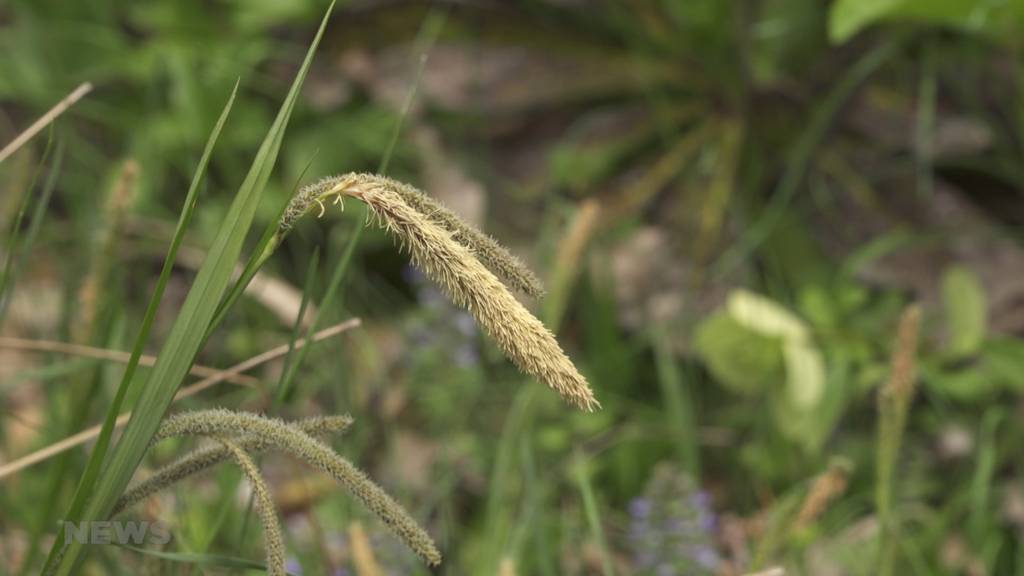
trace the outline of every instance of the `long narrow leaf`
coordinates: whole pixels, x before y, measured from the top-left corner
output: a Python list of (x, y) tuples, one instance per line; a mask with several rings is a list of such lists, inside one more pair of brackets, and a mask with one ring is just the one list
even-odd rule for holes
[(11, 224), (10, 231), (4, 248), (6, 252), (2, 269), (0, 273), (0, 325), (2, 325), (7, 302), (10, 298), (8, 284), (17, 251), (17, 244), (23, 221), (25, 215), (38, 179), (47, 163), (54, 142), (53, 129), (51, 128), (43, 154), (33, 174), (31, 181), (19, 203), (19, 207)]
[[(230, 281), (233, 270), (252, 222), (263, 191), (273, 169), (291, 113), (332, 9), (333, 2), (324, 17), (305, 59), (277, 116), (259, 150), (247, 176), (243, 182), (201, 267), (157, 360), (156, 364), (133, 410), (133, 415), (101, 476), (83, 519), (92, 520), (105, 518), (129, 482), (176, 391), (203, 343)], [(71, 542), (60, 568), (61, 575), (71, 573), (81, 558), (82, 546)]]
[[(160, 302), (175, 262), (177, 253), (183, 240), (197, 202), (199, 186), (203, 180), (211, 154), (233, 105), (238, 86), (237, 81), (229, 98), (209, 137), (190, 185), (178, 223), (154, 292), (149, 301), (125, 371), (114, 398), (107, 411), (104, 424), (77, 488), (65, 520), (73, 522), (80, 520), (88, 495), (93, 492), (97, 478), (108, 449), (115, 423), (132, 382)], [(63, 531), (59, 531), (43, 571), (49, 571), (64, 543)]]

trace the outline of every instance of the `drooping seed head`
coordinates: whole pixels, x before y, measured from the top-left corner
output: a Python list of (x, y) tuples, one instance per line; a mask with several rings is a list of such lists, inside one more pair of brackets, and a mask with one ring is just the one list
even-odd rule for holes
[(545, 383), (574, 405), (589, 411), (600, 407), (587, 382), (562, 350), (553, 336), (475, 256), (470, 249), (456, 241), (455, 234), (411, 207), (397, 190), (399, 184), (388, 178), (365, 174), (348, 174), (334, 179), (333, 184), (323, 183), (321, 198), (334, 197), (352, 197), (364, 202), (382, 226), (410, 251), (414, 263), (445, 291), (454, 302), (468, 310), (505, 353), (521, 370)]
[(285, 551), (281, 528), (271, 494), (257, 466), (250, 456), (238, 445), (229, 440), (221, 438), (217, 439), (235, 461), (249, 482), (253, 492), (257, 509), (264, 531), (265, 551), (267, 572), (273, 576), (285, 576)]
[(441, 555), (430, 537), (403, 507), (373, 482), (361, 471), (322, 442), (311, 436), (298, 427), (278, 419), (265, 417), (256, 414), (217, 409), (181, 413), (171, 416), (164, 421), (154, 437), (154, 441), (176, 436), (217, 436), (245, 434), (260, 438), (270, 446), (291, 454), (327, 474), (343, 485), (372, 512), (382, 519), (387, 526), (430, 565), (441, 564)]
[[(230, 452), (222, 446), (214, 446), (194, 450), (176, 461), (161, 468), (149, 477), (129, 487), (114, 506), (111, 516), (115, 516), (125, 510), (131, 508), (145, 499), (170, 487), (187, 478), (205, 471), (230, 458)], [(306, 433), (315, 436), (324, 436), (344, 431), (352, 424), (352, 417), (345, 416), (320, 416), (303, 419), (293, 424)], [(236, 438), (235, 443), (248, 453), (259, 453), (273, 447), (260, 435), (244, 434)]]
[[(392, 190), (401, 196), (410, 207), (453, 234), (455, 240), (470, 250), (486, 265), (514, 288), (534, 298), (541, 298), (545, 292), (542, 282), (527, 266), (492, 237), (465, 221), (439, 201), (413, 186), (381, 177), (373, 177), (387, 181)], [(315, 183), (303, 187), (288, 205), (279, 223), (279, 230), (286, 234), (303, 215), (317, 208), (322, 216), (327, 201), (337, 199), (338, 185), (343, 186), (351, 175), (324, 178)]]

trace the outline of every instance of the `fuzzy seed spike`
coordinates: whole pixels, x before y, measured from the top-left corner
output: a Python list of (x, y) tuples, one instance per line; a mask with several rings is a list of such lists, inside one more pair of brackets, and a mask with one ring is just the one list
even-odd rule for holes
[[(120, 497), (111, 514), (115, 516), (125, 510), (133, 507), (150, 496), (170, 487), (189, 477), (206, 471), (230, 458), (231, 454), (225, 447), (214, 447), (197, 449), (156, 471), (152, 476), (133, 485)], [(309, 418), (298, 421), (294, 425), (306, 433), (315, 436), (322, 436), (342, 432), (352, 424), (352, 417), (346, 416), (321, 416)], [(272, 447), (263, 437), (251, 435), (238, 437), (236, 443), (248, 453), (260, 453)]]
[(262, 477), (257, 466), (250, 456), (238, 445), (228, 439), (217, 439), (220, 443), (231, 456), (247, 478), (252, 488), (256, 503), (257, 511), (264, 529), (267, 572), (272, 576), (285, 576), (285, 551), (281, 527), (270, 491)]
[(154, 437), (154, 441), (179, 436), (202, 436), (249, 435), (260, 438), (269, 445), (301, 459), (330, 476), (343, 485), (371, 511), (381, 518), (387, 526), (430, 565), (440, 565), (441, 555), (430, 537), (403, 507), (373, 482), (361, 471), (322, 442), (314, 438), (298, 427), (277, 419), (244, 412), (233, 412), (222, 408), (175, 414), (164, 421)]
[(514, 297), (492, 272), (482, 265), (471, 250), (457, 241), (453, 233), (410, 206), (396, 189), (397, 183), (390, 179), (370, 174), (349, 174), (316, 184), (324, 195), (341, 195), (358, 199), (366, 204), (379, 223), (410, 252), (413, 262), (441, 287), (456, 304), (467, 309), (514, 363), (523, 371), (548, 385), (569, 402), (584, 410), (592, 411), (600, 407), (587, 382), (563, 351), (550, 331), (520, 303)]

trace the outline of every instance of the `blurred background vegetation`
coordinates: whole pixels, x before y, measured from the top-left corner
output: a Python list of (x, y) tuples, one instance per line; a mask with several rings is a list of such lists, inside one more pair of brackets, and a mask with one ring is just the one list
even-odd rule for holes
[[(289, 127), (258, 227), (299, 184), (328, 174), (375, 170), (389, 154), (388, 174), (425, 189), (514, 249), (546, 279), (548, 296), (533, 306), (593, 384), (604, 410), (577, 414), (539, 384), (525, 379), (379, 230), (368, 229), (322, 326), (359, 316), (362, 327), (312, 347), (281, 416), (350, 412), (357, 423), (335, 446), (379, 481), (423, 521), (446, 555), (444, 574), (741, 574), (783, 566), (787, 574), (1024, 574), (1024, 402), (1024, 230), (1024, 98), (1021, 57), (1024, 3), (1019, 0), (555, 0), (423, 2), (367, 0), (337, 6)], [(161, 307), (150, 348), (157, 350), (327, 5), (320, 0), (118, 1), (6, 0), (0, 4), (0, 143), (7, 142), (82, 81), (96, 87), (50, 128), (0, 165), (0, 225), (6, 242), (0, 354), (0, 460), (8, 462), (100, 421), (121, 374), (120, 366), (61, 352), (17, 351), (15, 342), (49, 340), (125, 350), (137, 330), (203, 144), (237, 78), (241, 93), (214, 153), (193, 224)], [(303, 222), (263, 270), (262, 279), (212, 336), (197, 362), (222, 368), (289, 341), (305, 290), (317, 309), (336, 263), (365, 214), (354, 207)], [(235, 471), (225, 468), (152, 501), (137, 513), (173, 528), (164, 555), (107, 547), (92, 557), (94, 573), (225, 573), (229, 558), (262, 557)], [(283, 515), (293, 573), (353, 575), (351, 528), (360, 521), (384, 574), (427, 573), (373, 518), (318, 476), (280, 456), (263, 459)], [(87, 450), (80, 447), (0, 479), (0, 572), (36, 571), (84, 466)], [(913, 302), (922, 306), (916, 368), (906, 421), (887, 420), (884, 396), (901, 311)], [(180, 404), (268, 410), (281, 361), (256, 369), (256, 388), (225, 384)], [(181, 451), (161, 444), (146, 466), (164, 463)]]

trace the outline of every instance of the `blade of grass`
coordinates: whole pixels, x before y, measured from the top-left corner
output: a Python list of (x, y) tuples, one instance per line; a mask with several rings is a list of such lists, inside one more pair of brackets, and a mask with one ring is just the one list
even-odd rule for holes
[[(272, 402), (271, 412), (275, 414), (286, 398), (290, 386), (296, 341), (300, 332), (315, 281), (321, 247), (315, 246), (308, 269), (299, 310), (294, 323), (279, 381)], [(238, 280), (222, 304), (223, 310), (218, 310), (218, 317), (223, 314), (244, 291), (254, 275), (270, 257), (284, 239), (278, 232), (278, 223), (287, 206), (286, 202), (280, 207), (278, 215), (270, 223)], [(240, 530), (239, 543), (245, 543), (255, 501), (255, 494), (250, 494)], [(227, 517), (229, 510), (234, 504), (226, 499), (218, 516), (218, 521), (211, 533), (216, 534)], [(302, 178), (312, 163), (312, 158), (306, 165), (293, 187), (292, 196), (296, 193)], [(307, 337), (315, 332), (317, 314), (312, 324), (314, 328), (307, 333)], [(242, 478), (240, 474), (232, 485)]]
[(589, 467), (585, 456), (577, 451), (573, 462), (574, 474), (581, 495), (588, 524), (600, 555), (602, 567), (603, 576), (614, 576), (615, 572), (604, 534), (599, 512), (590, 479)]
[[(52, 149), (54, 140), (52, 128), (51, 130), (42, 157), (34, 172), (30, 183), (20, 202), (16, 215), (12, 223), (5, 247), (5, 251), (3, 269), (0, 273), (0, 302), (5, 302), (10, 299), (8, 284), (15, 258), (18, 251), (17, 246), (22, 224), (32, 196), (32, 190), (34, 190), (39, 177), (43, 172)], [(3, 322), (3, 312), (0, 312), (0, 327)], [(3, 310), (7, 308), (4, 304)]]
[(918, 100), (916, 108), (914, 150), (917, 192), (921, 200), (931, 200), (934, 190), (934, 147), (937, 91), (937, 67), (934, 44), (929, 43), (924, 46), (918, 90)]
[(275, 413), (287, 397), (290, 386), (291, 365), (293, 359), (292, 355), (295, 350), (295, 343), (301, 331), (302, 323), (316, 280), (319, 262), (319, 246), (315, 246), (305, 277), (305, 283), (299, 309), (289, 342), (289, 350), (284, 360), (284, 364), (273, 402), (271, 412)]
[(981, 421), (976, 462), (969, 489), (971, 505), (966, 528), (971, 544), (978, 550), (982, 549), (988, 532), (998, 530), (993, 519), (993, 480), (998, 464), (997, 431), (1004, 416), (1003, 407), (991, 407), (986, 410)]
[(788, 206), (798, 190), (811, 162), (825, 137), (833, 119), (854, 91), (898, 51), (905, 41), (905, 36), (898, 36), (880, 44), (863, 56), (848, 69), (814, 111), (806, 127), (800, 135), (792, 150), (791, 156), (767, 206), (759, 212), (763, 215), (750, 226), (743, 236), (721, 257), (715, 267), (715, 275), (723, 277), (733, 270), (764, 242), (787, 213)]
[[(87, 520), (105, 518), (130, 480), (177, 389), (207, 337), (255, 214), (260, 198), (273, 169), (291, 113), (334, 4), (333, 1), (325, 14), (301, 67), (234, 200), (174, 323), (147, 383), (137, 401), (131, 417), (103, 475), (96, 484), (96, 490), (82, 517)], [(82, 558), (82, 547), (77, 543), (69, 543), (59, 574), (70, 573)]]
[[(401, 129), (415, 99), (429, 52), (439, 36), (447, 16), (447, 10), (440, 12), (432, 10), (424, 21), (415, 44), (420, 55), (416, 76), (411, 85), (388, 143), (383, 153), (377, 172), (382, 175), (386, 172), (401, 133)], [(287, 231), (283, 232), (278, 228), (278, 221), (287, 208), (289, 198), (279, 209), (278, 218), (271, 222), (235, 286), (225, 301), (227, 307), (243, 293), (252, 276), (283, 242)], [(361, 239), (365, 226), (356, 226), (352, 236), (348, 241), (341, 259), (333, 270), (327, 290), (307, 331), (307, 337), (315, 331), (324, 317), (325, 310), (332, 307), (355, 251)], [(304, 349), (296, 355), (293, 362), (290, 354), (278, 388), (280, 399), (275, 396), (275, 408), (285, 401), (291, 388), (291, 383), (309, 351)], [(245, 542), (254, 500), (251, 496), (239, 534), (239, 542)]]
[(696, 424), (692, 400), (678, 365), (669, 348), (668, 339), (662, 328), (658, 328), (653, 336), (657, 370), (665, 404), (666, 426), (674, 438), (674, 444), (683, 469), (695, 478), (700, 478), (699, 446), (697, 442)]
[[(138, 399), (131, 418), (106, 467), (83, 517), (88, 520), (105, 518), (131, 479), (175, 393), (205, 340), (226, 291), (264, 189), (273, 169), (290, 116), (333, 7), (333, 1), (324, 17), (276, 119), (267, 134), (234, 200), (175, 321), (145, 387)], [(71, 542), (60, 568), (60, 574), (70, 573), (82, 557), (82, 546)]]
[(303, 178), (316, 156), (317, 152), (308, 161), (293, 186), (292, 193), (279, 208), (276, 217), (271, 220), (250, 256), (237, 280), (219, 306), (206, 337), (221, 321), (226, 313), (246, 290), (258, 271), (262, 266), (276, 250), (283, 240), (283, 236), (279, 234), (278, 224), (286, 209), (291, 197), (296, 193)]
[(37, 237), (59, 175), (63, 159), (63, 146), (62, 141), (58, 140), (55, 148), (53, 164), (45, 182), (40, 196), (35, 206), (29, 222), (29, 226), (18, 250), (17, 261), (13, 264), (6, 267), (3, 279), (3, 285), (0, 289), (0, 294), (7, 296), (0, 299), (0, 326), (2, 324), (12, 297), (14, 287)]
[[(430, 13), (422, 26), (415, 45), (419, 47), (420, 62), (415, 79), (410, 88), (387, 146), (384, 151), (377, 172), (382, 175), (387, 171), (394, 149), (397, 144), (405, 118), (408, 114), (414, 101), (426, 62), (428, 54), (440, 33), (447, 15), (447, 9), (441, 12), (434, 11)], [(278, 226), (279, 219), (284, 213), (291, 198), (287, 198), (279, 208), (277, 217), (270, 222), (236, 282), (222, 302), (218, 309), (212, 326), (216, 326), (226, 312), (243, 293), (258, 269), (270, 258), (286, 237), (287, 231), (281, 231)], [(359, 243), (364, 227), (357, 227), (353, 236), (349, 241), (353, 249)]]
[[(238, 86), (237, 81), (227, 102), (209, 137), (188, 191), (178, 223), (153, 294), (149, 301), (125, 371), (106, 416), (96, 444), (91, 454), (65, 519), (73, 522), (79, 520), (89, 494), (93, 491), (101, 467), (105, 458), (118, 415), (132, 382), (160, 302), (197, 201), (199, 186), (203, 179), (210, 156), (234, 102)], [(44, 568), (44, 573), (54, 568), (54, 564), (64, 544), (63, 531), (59, 531)]]
[(229, 556), (210, 554), (198, 554), (176, 553), (156, 551), (128, 545), (119, 545), (119, 547), (139, 554), (177, 563), (189, 564), (197, 567), (230, 569), (235, 570), (249, 570), (266, 571), (266, 564), (259, 561)]

